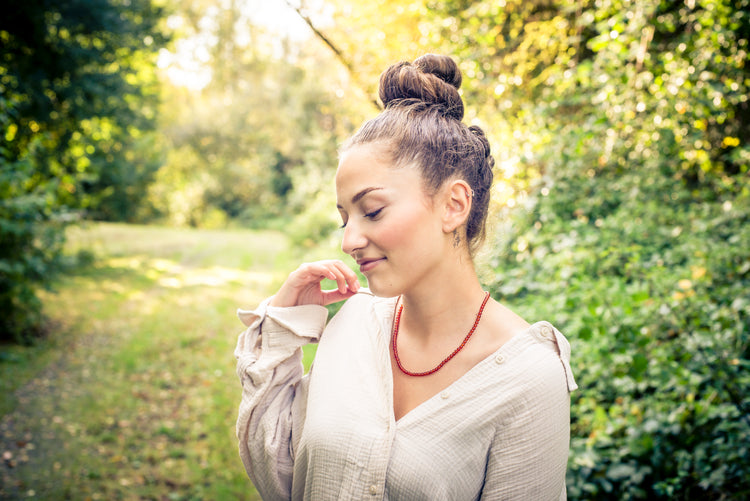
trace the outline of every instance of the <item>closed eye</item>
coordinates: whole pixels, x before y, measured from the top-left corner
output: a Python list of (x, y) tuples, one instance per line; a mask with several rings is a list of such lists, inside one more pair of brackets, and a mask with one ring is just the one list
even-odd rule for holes
[[(364, 218), (365, 217), (372, 220), (376, 219), (381, 212), (384, 208), (385, 207), (381, 207), (381, 208), (371, 212), (367, 213), (364, 214)], [(345, 229), (347, 225), (347, 221), (344, 221), (342, 225), (341, 225), (339, 229)]]
[(381, 207), (381, 208), (371, 212), (365, 214), (365, 218), (366, 217), (370, 219), (374, 219), (380, 214), (383, 209), (383, 207)]

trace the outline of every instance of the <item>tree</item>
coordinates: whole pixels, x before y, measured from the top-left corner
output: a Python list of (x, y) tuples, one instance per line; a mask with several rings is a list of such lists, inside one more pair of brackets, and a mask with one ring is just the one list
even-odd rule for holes
[(149, 67), (156, 50), (165, 41), (157, 27), (163, 12), (148, 0), (113, 1), (101, 0), (71, 0), (64, 2), (32, 0), (5, 6), (0, 22), (2, 49), (0, 53), (0, 117), (5, 133), (0, 139), (0, 235), (3, 244), (0, 259), (0, 337), (4, 339), (27, 340), (41, 328), (40, 306), (33, 291), (38, 284), (48, 284), (60, 256), (62, 227), (76, 210), (88, 209), (106, 214), (108, 205), (133, 177), (148, 177), (152, 165), (139, 172), (131, 152), (141, 132), (153, 126), (155, 108), (149, 100), (154, 97), (155, 78)]
[[(161, 127), (172, 149), (149, 191), (156, 215), (173, 223), (200, 226), (220, 225), (232, 221), (255, 226), (267, 224), (269, 219), (313, 214), (306, 210), (318, 197), (336, 164), (336, 151), (343, 137), (351, 133), (356, 119), (350, 119), (348, 97), (340, 90), (346, 87), (342, 73), (329, 54), (271, 32), (253, 17), (253, 2), (239, 0), (218, 6), (197, 1), (182, 4), (171, 20), (180, 26), (186, 45), (203, 43), (200, 50), (213, 56), (197, 64), (210, 77), (200, 89), (174, 88), (166, 103)], [(306, 236), (319, 235), (334, 226), (335, 202), (331, 200), (329, 217), (315, 217), (297, 226)]]

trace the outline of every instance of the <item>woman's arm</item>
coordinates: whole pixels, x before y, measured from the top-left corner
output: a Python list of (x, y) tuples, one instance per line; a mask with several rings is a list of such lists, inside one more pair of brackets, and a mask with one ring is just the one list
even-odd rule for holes
[[(323, 306), (352, 296), (359, 287), (356, 275), (340, 261), (322, 261), (302, 265), (288, 277), (277, 294), (264, 302), (254, 311), (239, 311), (239, 316), (247, 328), (239, 337), (235, 353), (238, 374), (243, 389), (236, 428), (241, 458), (248, 474), (264, 500), (289, 499), (292, 482), (294, 459), (294, 448), (302, 429), (307, 402), (307, 382), (303, 375), (301, 346), (318, 340), (325, 326), (327, 311)], [(323, 292), (319, 283), (325, 278), (336, 280), (338, 289)]]
[(242, 384), (242, 396), (236, 428), (241, 458), (248, 474), (264, 500), (289, 499), (292, 484), (293, 456), (294, 440), (302, 424), (306, 403), (306, 383), (303, 379), (302, 353), (301, 346), (317, 340), (325, 325), (327, 310), (320, 306), (311, 305), (286, 308), (271, 308), (266, 300), (256, 311), (239, 311), (239, 317), (248, 327), (239, 337), (235, 355), (237, 362), (237, 372)]

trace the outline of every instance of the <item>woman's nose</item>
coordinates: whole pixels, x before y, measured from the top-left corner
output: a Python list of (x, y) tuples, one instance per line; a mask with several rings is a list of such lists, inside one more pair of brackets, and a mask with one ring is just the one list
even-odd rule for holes
[(366, 246), (367, 240), (363, 233), (356, 223), (350, 218), (345, 227), (342, 242), (342, 250), (347, 254), (351, 255), (358, 250)]

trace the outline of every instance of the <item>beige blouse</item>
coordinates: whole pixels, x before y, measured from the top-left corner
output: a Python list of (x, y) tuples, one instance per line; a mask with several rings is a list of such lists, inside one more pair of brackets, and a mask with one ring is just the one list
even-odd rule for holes
[[(569, 444), (569, 392), (577, 388), (569, 364), (570, 346), (565, 337), (547, 322), (538, 322), (516, 336), (458, 380), (396, 421), (392, 403), (392, 376), (389, 347), (395, 300), (376, 297), (364, 289), (347, 301), (326, 327), (327, 309), (312, 305), (281, 308), (267, 306), (268, 300), (253, 311), (239, 310), (238, 315), (247, 328), (239, 337), (235, 355), (243, 390), (237, 423), (240, 455), (248, 474), (264, 500), (340, 500), (361, 499), (384, 500), (565, 500), (565, 476)], [(320, 340), (315, 361), (309, 375), (303, 375), (301, 345)]]

